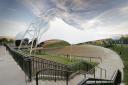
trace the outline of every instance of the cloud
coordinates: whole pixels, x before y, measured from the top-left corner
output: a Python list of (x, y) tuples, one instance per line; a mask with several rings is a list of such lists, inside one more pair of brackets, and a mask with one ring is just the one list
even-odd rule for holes
[[(62, 12), (65, 12), (73, 14), (80, 14), (78, 13), (82, 14), (80, 13), (86, 14), (88, 15), (87, 18), (89, 15), (88, 14), (95, 12), (96, 14), (96, 15), (105, 11), (119, 6), (126, 2), (126, 0), (23, 0), (25, 1), (24, 3), (33, 10), (34, 13), (38, 12), (39, 13), (48, 11), (50, 9), (55, 8)], [(94, 14), (91, 14), (90, 16), (92, 15)]]
[(112, 10), (100, 17), (99, 16), (99, 20), (103, 23), (98, 25), (102, 27), (104, 27), (102, 29), (105, 27), (107, 27), (107, 29), (116, 29), (113, 31), (112, 32), (120, 31), (118, 30), (126, 32), (126, 30), (128, 30), (127, 26), (128, 28), (127, 22), (128, 24), (128, 18), (127, 14), (128, 16), (128, 11), (126, 6), (122, 6), (122, 7), (115, 9)]
[(116, 9), (112, 10), (108, 12), (102, 16), (97, 18), (98, 21), (99, 19), (99, 22), (92, 23), (93, 25), (92, 29), (88, 30), (89, 29), (85, 29), (85, 31), (92, 31), (96, 33), (105, 34), (121, 34), (119, 35), (124, 34), (122, 35), (127, 34), (128, 34), (128, 15), (127, 17), (128, 13), (128, 12), (122, 12), (122, 9)]
[(21, 31), (22, 31), (27, 29), (27, 24), (25, 22), (13, 21), (7, 20), (3, 20), (1, 21), (0, 22), (0, 28), (1, 32), (0, 30), (0, 36), (7, 36), (5, 35), (10, 36), (14, 36)]
[(22, 3), (27, 7), (37, 16), (38, 16), (43, 13), (44, 13), (53, 8), (56, 8), (52, 6), (55, 5), (50, 1), (52, 0), (22, 0)]
[[(128, 28), (127, 22), (128, 24), (128, 0), (25, 0), (25, 2), (24, 2), (33, 12), (36, 16), (39, 16), (40, 14), (44, 15), (45, 13), (49, 11), (48, 15), (55, 13), (55, 15), (51, 17), (57, 17), (61, 18), (67, 23), (71, 25), (72, 25), (77, 28), (82, 29), (85, 31), (90, 31), (99, 33), (104, 34), (127, 34), (128, 31), (127, 26)], [(49, 19), (51, 19), (50, 17)]]
[[(128, 1), (126, 0), (25, 0), (25, 2), (24, 3), (32, 10), (35, 15), (39, 16), (41, 13), (42, 15), (48, 11), (48, 10), (53, 9), (55, 9), (50, 12), (56, 12), (56, 15), (55, 16), (61, 17), (65, 22), (74, 26), (78, 28), (79, 28), (83, 29), (83, 25), (85, 25), (90, 21), (94, 21), (95, 18), (102, 15), (103, 14), (109, 11), (110, 10), (117, 8), (120, 8), (123, 4), (128, 5)], [(90, 26), (89, 27), (90, 29)]]

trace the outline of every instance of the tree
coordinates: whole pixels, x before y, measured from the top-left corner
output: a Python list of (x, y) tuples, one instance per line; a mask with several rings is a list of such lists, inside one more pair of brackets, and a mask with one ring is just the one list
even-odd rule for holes
[(7, 43), (8, 41), (8, 39), (6, 38), (1, 38), (0, 41), (0, 43)]

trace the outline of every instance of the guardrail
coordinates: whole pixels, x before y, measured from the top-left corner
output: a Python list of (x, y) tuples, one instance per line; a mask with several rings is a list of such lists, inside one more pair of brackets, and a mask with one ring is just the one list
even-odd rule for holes
[[(47, 76), (47, 73), (49, 73), (49, 70), (51, 74), (50, 74), (50, 78), (52, 78), (52, 80), (55, 80), (56, 81), (57, 78), (66, 80), (66, 85), (68, 85), (69, 77), (72, 72), (71, 71), (66, 71), (66, 70), (58, 70), (58, 69), (44, 69), (39, 71), (36, 73), (36, 85), (38, 85), (38, 81), (40, 77), (41, 77), (42, 80), (42, 77), (44, 77), (44, 75)], [(42, 74), (44, 74), (43, 76)], [(41, 76), (40, 76), (41, 73)], [(48, 75), (49, 75), (49, 74)], [(51, 77), (52, 76), (52, 77)]]
[(13, 49), (12, 49), (7, 45), (5, 45), (7, 50), (9, 50), (9, 52), (12, 56), (13, 58), (16, 62), (21, 68), (28, 77), (28, 80), (31, 81), (31, 77), (32, 79), (31, 75), (32, 76), (31, 68), (32, 70), (31, 65), (31, 57), (27, 56), (25, 56), (19, 53)]
[[(87, 77), (87, 75), (90, 74), (94, 75), (93, 76), (93, 78), (96, 78), (96, 69), (99, 69), (101, 71), (99, 73), (100, 77), (98, 78), (103, 79), (104, 77), (104, 80), (107, 76), (107, 72), (106, 69), (101, 68), (97, 66), (96, 66), (84, 74), (86, 79)], [(94, 74), (92, 74), (92, 73), (93, 73)]]
[(116, 70), (114, 73), (114, 75), (113, 75), (111, 80), (112, 80), (114, 85), (119, 85), (120, 84), (122, 79), (121, 76), (122, 75), (120, 70)]
[(76, 59), (78, 57), (79, 58), (88, 60), (90, 62), (94, 62), (95, 60), (99, 62), (100, 63), (102, 63), (102, 58), (100, 57), (94, 57), (82, 56), (76, 56)]
[[(70, 69), (75, 65), (67, 65), (63, 64), (48, 60), (41, 58), (36, 57), (34, 56), (30, 56), (24, 55), (16, 51), (16, 49), (12, 48), (11, 48), (7, 45), (5, 45), (6, 47), (7, 48), (14, 59), (19, 65), (28, 77), (28, 80), (31, 81), (33, 77), (34, 79), (35, 77), (37, 72), (38, 72), (43, 69), (50, 69), (63, 70), (61, 71), (65, 70), (69, 71), (73, 71), (73, 74), (71, 75), (70, 73), (69, 79), (73, 78), (76, 74), (80, 73), (81, 70), (83, 70), (83, 67), (85, 72), (86, 72), (92, 68), (93, 67), (91, 67), (87, 64), (85, 64), (81, 66), (79, 65), (78, 71), (74, 71), (74, 69)], [(43, 75), (45, 74), (40, 74)], [(50, 72), (49, 73), (50, 75)]]
[[(120, 70), (116, 70), (113, 75), (111, 79), (110, 80), (106, 79), (105, 79), (100, 78), (102, 79), (98, 78), (100, 79), (96, 78), (89, 78), (82, 81), (77, 85), (120, 85), (121, 81), (121, 71)], [(91, 81), (91, 83), (89, 84), (86, 83), (88, 82)]]
[[(113, 84), (111, 80), (99, 79), (90, 78), (85, 80), (84, 80), (77, 85), (116, 85), (114, 84)], [(88, 83), (89, 82), (91, 83)]]
[(32, 72), (32, 76), (35, 76), (37, 72), (41, 70), (42, 69), (50, 69), (48, 68), (54, 69), (52, 68), (57, 69), (64, 70), (68, 69), (68, 66), (63, 64), (52, 61), (41, 58), (40, 58), (33, 56), (31, 58)]

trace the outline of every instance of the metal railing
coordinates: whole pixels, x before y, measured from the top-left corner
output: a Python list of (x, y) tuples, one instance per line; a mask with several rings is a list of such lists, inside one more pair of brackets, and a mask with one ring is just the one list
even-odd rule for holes
[(112, 76), (110, 80), (106, 79), (101, 79), (103, 78), (99, 79), (101, 78), (89, 78), (82, 81), (77, 85), (88, 85), (88, 84), (86, 83), (90, 81), (91, 83), (89, 85), (120, 85), (121, 81), (121, 71), (120, 70), (116, 70)]
[(99, 78), (101, 79), (105, 78), (104, 79), (107, 77), (107, 73), (106, 69), (101, 68), (101, 67), (96, 66), (84, 74), (86, 79), (88, 74), (94, 75), (90, 78), (96, 78), (96, 70), (100, 69), (99, 70), (101, 71), (98, 72), (100, 76)]
[[(94, 67), (88, 64), (89, 63), (81, 64), (77, 63), (77, 65), (72, 64), (73, 65), (67, 65), (59, 63), (52, 61), (37, 57), (33, 56), (30, 56), (24, 55), (18, 52), (13, 48), (10, 48), (7, 44), (6, 47), (7, 48), (14, 59), (19, 65), (21, 68), (25, 73), (28, 77), (28, 80), (31, 81), (33, 77), (34, 79), (35, 77), (37, 72), (38, 72), (43, 69), (52, 69), (63, 70), (61, 71), (65, 70), (70, 71), (74, 71), (72, 72), (74, 73), (70, 74), (69, 79), (70, 79), (72, 78), (83, 70), (85, 72), (86, 72), (92, 68)], [(76, 67), (77, 66), (79, 67), (77, 69), (73, 67)], [(50, 72), (49, 73), (50, 75)]]
[(6, 49), (10, 51), (9, 52), (12, 56), (13, 58), (16, 62), (21, 68), (28, 77), (28, 80), (31, 81), (32, 77), (31, 79), (32, 73), (31, 69), (32, 71), (31, 65), (31, 57), (27, 56), (25, 56), (19, 53), (13, 49), (12, 49), (7, 46), (6, 45)]
[[(116, 85), (114, 84), (113, 84), (111, 80), (103, 79), (98, 79), (91, 78), (87, 79), (79, 83), (78, 85)], [(89, 82), (91, 83), (88, 83)]]
[(36, 57), (32, 56), (31, 59), (32, 71), (32, 75), (35, 76), (37, 72), (41, 70), (42, 69), (50, 69), (48, 68), (52, 69), (56, 69), (65, 70), (69, 67), (68, 66), (63, 64), (52, 61), (41, 58)]
[(113, 75), (111, 79), (112, 80), (114, 85), (119, 85), (122, 81), (122, 77), (121, 79), (122, 75), (120, 70), (116, 70)]
[[(66, 85), (68, 85), (69, 77), (72, 72), (71, 71), (66, 71), (66, 70), (58, 70), (58, 69), (43, 69), (43, 70), (41, 70), (36, 73), (36, 85), (38, 85), (38, 81), (40, 77), (42, 79), (45, 78), (47, 75), (49, 78), (52, 78), (52, 80), (56, 81), (57, 79), (63, 79), (63, 80), (66, 80)], [(50, 73), (50, 76), (49, 76), (49, 73)], [(42, 74), (44, 74), (42, 75)], [(49, 71), (50, 71), (50, 72)], [(48, 73), (48, 74), (47, 74)], [(45, 77), (44, 77), (45, 76)]]
[[(74, 58), (79, 59), (86, 60), (90, 62), (95, 62), (102, 63), (102, 58), (100, 57), (96, 57), (86, 56), (82, 56), (70, 55)], [(66, 57), (71, 56), (68, 54), (66, 55), (62, 55)]]

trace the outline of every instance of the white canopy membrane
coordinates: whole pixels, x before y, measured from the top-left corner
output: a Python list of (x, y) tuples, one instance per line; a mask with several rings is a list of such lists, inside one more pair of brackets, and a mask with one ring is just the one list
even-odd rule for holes
[(81, 30), (77, 29), (74, 27), (66, 23), (61, 19), (59, 18), (55, 18), (55, 19), (50, 21), (49, 24), (49, 29), (43, 34), (39, 40), (38, 44), (39, 43), (40, 43), (44, 41), (54, 39), (63, 40), (71, 44), (77, 44), (79, 43), (91, 41), (103, 39), (109, 38), (113, 37), (110, 35), (98, 34), (89, 32), (85, 32)]

